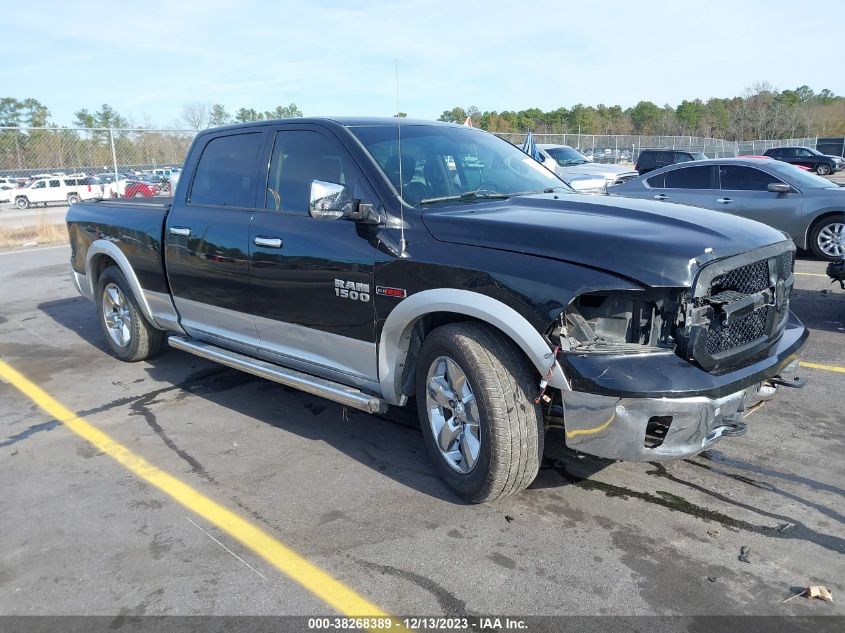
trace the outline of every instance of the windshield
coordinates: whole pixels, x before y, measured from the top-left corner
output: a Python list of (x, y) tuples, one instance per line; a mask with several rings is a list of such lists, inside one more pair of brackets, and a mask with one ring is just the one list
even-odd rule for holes
[(798, 188), (832, 188), (838, 185), (827, 179), (788, 163), (776, 162), (769, 166), (781, 173)]
[(471, 200), (548, 191), (571, 191), (565, 183), (539, 163), (508, 142), (486, 132), (472, 128), (434, 125), (401, 125), (401, 162), (399, 155), (398, 126), (377, 125), (373, 126), (351, 126), (350, 130), (361, 142), (381, 168), (396, 190), (400, 192), (400, 171), (403, 198), (410, 206), (416, 206), (449, 200)]
[(586, 157), (576, 150), (570, 147), (556, 147), (552, 148), (544, 148), (545, 153), (546, 151), (561, 167), (583, 164), (589, 162)]

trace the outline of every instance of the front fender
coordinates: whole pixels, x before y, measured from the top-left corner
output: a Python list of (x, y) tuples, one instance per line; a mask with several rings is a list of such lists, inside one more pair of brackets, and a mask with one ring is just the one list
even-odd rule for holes
[(378, 364), (379, 378), (383, 397), (391, 404), (404, 404), (405, 397), (401, 392), (402, 375), (411, 339), (411, 333), (416, 322), (427, 314), (442, 312), (462, 314), (490, 324), (505, 333), (514, 343), (520, 347), (541, 375), (545, 376), (551, 367), (549, 386), (565, 390), (569, 390), (569, 384), (559, 363), (551, 357), (551, 350), (547, 341), (526, 319), (513, 309), (500, 301), (476, 292), (451, 288), (437, 288), (416, 293), (404, 300), (391, 311), (382, 328), (378, 353)]

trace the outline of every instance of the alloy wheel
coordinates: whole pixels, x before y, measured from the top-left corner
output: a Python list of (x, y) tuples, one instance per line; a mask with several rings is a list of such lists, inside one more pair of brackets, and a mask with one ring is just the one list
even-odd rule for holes
[(828, 257), (840, 257), (845, 256), (845, 223), (839, 222), (831, 222), (822, 227), (817, 236), (817, 243), (820, 250)]
[(457, 472), (465, 475), (474, 469), (480, 454), (481, 444), (480, 421), (477, 403), (464, 371), (452, 358), (441, 356), (433, 361), (428, 371), (426, 383), (426, 406), (428, 413), (428, 419), (436, 444), (444, 460)]
[(124, 294), (116, 284), (110, 283), (103, 288), (102, 312), (109, 336), (118, 347), (126, 347), (131, 343), (132, 320), (128, 302)]

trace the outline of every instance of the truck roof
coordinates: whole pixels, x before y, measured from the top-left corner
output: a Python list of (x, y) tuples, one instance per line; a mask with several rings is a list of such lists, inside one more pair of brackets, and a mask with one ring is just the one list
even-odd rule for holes
[(284, 123), (310, 124), (315, 123), (332, 123), (347, 127), (348, 126), (394, 126), (400, 123), (404, 126), (409, 125), (425, 125), (463, 127), (457, 124), (431, 120), (390, 117), (370, 117), (340, 116), (334, 117), (328, 116), (326, 117), (308, 117), (285, 119), (273, 119), (236, 124), (203, 130), (202, 133), (225, 129), (234, 129)]

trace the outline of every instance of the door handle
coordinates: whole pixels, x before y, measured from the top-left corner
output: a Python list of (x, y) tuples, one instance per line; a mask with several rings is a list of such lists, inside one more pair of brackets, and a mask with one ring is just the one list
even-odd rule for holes
[(256, 246), (268, 248), (281, 248), (283, 244), (282, 238), (260, 236), (256, 236), (254, 239), (254, 243)]
[(189, 237), (191, 234), (191, 229), (187, 227), (174, 227), (169, 228), (170, 235)]
[(656, 200), (660, 200), (661, 201), (669, 199), (667, 198), (669, 197), (665, 194), (657, 194), (652, 197)]
[(721, 204), (728, 204), (732, 203), (732, 199), (723, 197), (724, 198), (719, 198), (715, 201)]

